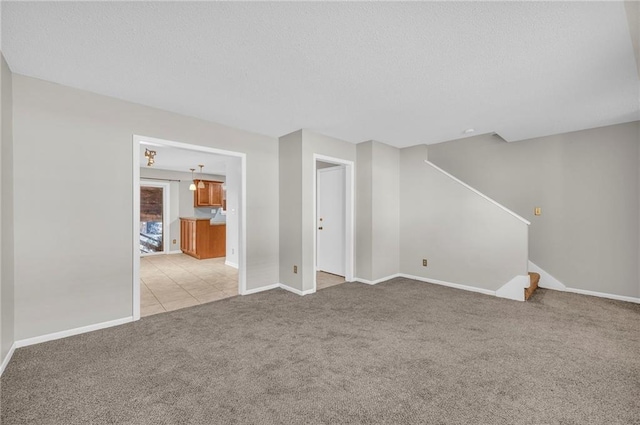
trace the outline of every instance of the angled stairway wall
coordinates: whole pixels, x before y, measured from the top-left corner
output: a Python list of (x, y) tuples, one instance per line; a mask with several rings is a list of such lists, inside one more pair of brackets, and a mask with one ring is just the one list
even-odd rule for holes
[[(531, 261), (567, 286), (576, 290), (627, 297), (640, 298), (640, 121), (509, 143), (490, 135), (482, 135), (428, 146), (429, 160), (531, 221), (529, 250)], [(533, 216), (534, 207), (542, 207), (542, 216)]]
[[(425, 162), (427, 155), (426, 144), (400, 150), (400, 255), (399, 272), (404, 275), (419, 277), (429, 281), (452, 283), (470, 290), (493, 294), (510, 281), (523, 290), (528, 284), (528, 222), (515, 214), (489, 200), (435, 167)], [(422, 259), (428, 259), (427, 268), (422, 265)]]

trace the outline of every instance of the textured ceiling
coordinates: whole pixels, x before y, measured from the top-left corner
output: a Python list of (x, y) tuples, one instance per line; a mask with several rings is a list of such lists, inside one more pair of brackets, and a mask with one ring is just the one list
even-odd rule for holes
[(276, 137), (304, 128), (353, 142), (373, 139), (397, 146), (433, 143), (462, 137), (464, 129), (475, 128), (474, 134), (496, 132), (510, 141), (636, 120), (640, 119), (639, 102), (640, 85), (623, 2), (553, 2), (388, 3), (370, 2), (341, 3), (135, 2), (2, 2), (2, 49), (13, 72), (19, 73)]

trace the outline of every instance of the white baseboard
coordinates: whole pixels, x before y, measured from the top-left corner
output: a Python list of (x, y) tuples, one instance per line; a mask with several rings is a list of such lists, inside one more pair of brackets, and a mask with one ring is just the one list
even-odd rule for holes
[(239, 267), (237, 263), (234, 263), (229, 261), (225, 261), (225, 265), (232, 267), (236, 269), (240, 268)]
[(524, 293), (526, 288), (527, 288), (531, 285), (531, 281), (529, 275), (517, 275), (512, 279), (504, 285), (495, 291), (496, 297), (514, 300), (519, 301), (525, 301), (525, 297)]
[(174, 251), (169, 251), (167, 254), (171, 255), (176, 254), (182, 254), (182, 251), (180, 250), (172, 250)]
[(316, 290), (315, 289), (311, 289), (303, 291), (297, 289), (281, 283), (278, 284), (280, 288), (285, 290), (296, 294), (302, 296), (312, 294), (316, 292)]
[(401, 274), (397, 273), (396, 274), (390, 275), (379, 279), (373, 280), (373, 281), (356, 277), (353, 280), (353, 281), (362, 283), (370, 285), (375, 285), (397, 277), (402, 277)]
[(540, 278), (539, 287), (546, 289), (569, 292), (578, 294), (622, 301), (636, 303), (640, 304), (640, 297), (632, 297), (600, 292), (568, 287), (535, 264), (529, 260), (529, 270), (540, 274)]
[(7, 354), (0, 365), (0, 376), (2, 375), (12, 357), (14, 352), (17, 347), (15, 341), (10, 348)]
[(605, 298), (614, 300), (623, 301), (640, 304), (640, 298), (634, 297), (617, 295), (613, 294), (599, 292), (587, 290), (566, 287), (564, 291), (567, 292), (596, 297)]
[(307, 289), (306, 291), (302, 291), (298, 289), (292, 287), (283, 283), (279, 283), (278, 286), (286, 291), (293, 292), (294, 294), (301, 295), (308, 295), (313, 294), (317, 291), (314, 289)]
[(439, 285), (450, 287), (467, 291), (479, 293), (487, 295), (496, 296), (496, 291), (466, 285), (443, 281), (440, 280), (405, 274), (401, 273), (400, 276), (406, 278)]
[(248, 295), (257, 293), (274, 289), (279, 288), (280, 288), (280, 284), (279, 283), (275, 283), (275, 284), (265, 286), (257, 288), (246, 290), (240, 295)]
[(91, 325), (53, 333), (25, 339), (19, 340), (14, 343), (15, 347), (19, 348), (67, 337), (85, 333), (106, 328), (120, 325), (134, 321), (133, 320), (133, 316), (123, 318)]
[(281, 283), (277, 283), (265, 286), (248, 290), (240, 295), (248, 295), (270, 290), (280, 288), (285, 290), (296, 294), (302, 296), (312, 294), (316, 292), (316, 291), (312, 289), (303, 291), (297, 289)]
[(534, 272), (539, 274), (540, 278), (538, 286), (545, 289), (550, 289), (562, 291), (566, 291), (566, 286), (561, 282), (541, 268), (529, 260), (528, 267), (530, 272)]

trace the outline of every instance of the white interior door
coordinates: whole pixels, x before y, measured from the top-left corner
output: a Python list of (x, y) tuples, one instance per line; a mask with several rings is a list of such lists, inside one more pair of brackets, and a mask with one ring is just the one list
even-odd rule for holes
[(334, 167), (317, 170), (317, 269), (323, 271), (345, 277), (345, 207), (345, 169), (343, 165)]

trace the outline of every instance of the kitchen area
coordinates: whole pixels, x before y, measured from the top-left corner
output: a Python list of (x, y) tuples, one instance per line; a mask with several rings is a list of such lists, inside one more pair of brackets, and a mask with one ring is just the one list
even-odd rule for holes
[(211, 209), (213, 217), (204, 216), (180, 217), (180, 249), (183, 253), (198, 259), (226, 257), (226, 220), (216, 219), (216, 210), (221, 209), (222, 213), (226, 213), (226, 189), (224, 182), (218, 181), (200, 180), (196, 179), (193, 184), (197, 187), (194, 193), (194, 209)]
[[(237, 209), (239, 180), (234, 183), (233, 176), (239, 176), (239, 165), (221, 156), (186, 152), (182, 150), (156, 147), (153, 162), (140, 162), (140, 184), (142, 193), (146, 185), (164, 186), (163, 199), (165, 215), (154, 224), (153, 229), (162, 228), (163, 249), (150, 253), (144, 252), (141, 242), (140, 274), (140, 310), (143, 317), (218, 300), (238, 295), (238, 222)], [(230, 188), (227, 174), (232, 174)], [(145, 149), (150, 148), (141, 146), (141, 158)], [(145, 223), (145, 229), (150, 228), (149, 223)], [(145, 207), (141, 200), (141, 212)], [(141, 236), (143, 217), (141, 213)]]

